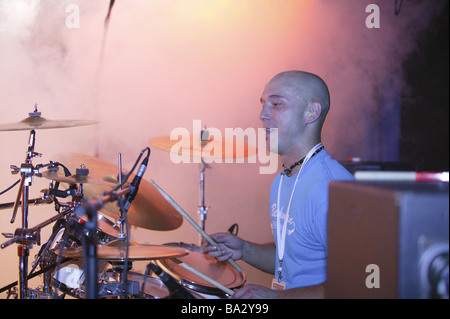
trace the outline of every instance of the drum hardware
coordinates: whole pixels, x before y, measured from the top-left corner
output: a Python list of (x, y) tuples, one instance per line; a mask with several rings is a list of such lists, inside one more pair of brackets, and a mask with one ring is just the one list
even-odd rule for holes
[[(33, 243), (40, 245), (40, 230), (44, 227), (54, 222), (62, 219), (66, 215), (71, 212), (71, 209), (68, 209), (63, 212), (56, 215), (32, 228), (28, 229), (16, 229), (15, 235), (9, 234), (2, 234), (6, 237), (11, 239), (1, 245), (2, 249), (16, 242), (22, 245), (29, 245)], [(30, 277), (37, 266), (46, 254), (44, 253), (48, 250), (49, 246), (50, 245), (46, 245), (44, 249), (43, 248), (39, 254), (39, 259), (35, 262), (33, 267), (29, 275), (25, 274), (27, 276), (26, 280)], [(47, 291), (49, 286), (44, 277), (44, 286)], [(53, 241), (55, 233), (53, 234), (50, 240)], [(47, 264), (43, 264), (44, 267)]]
[(228, 288), (211, 278), (210, 278), (201, 272), (187, 264), (177, 259), (173, 259), (174, 262), (183, 268), (187, 270), (204, 280), (213, 285), (221, 290), (229, 296), (231, 296), (235, 293), (230, 289)]
[(177, 282), (176, 282), (174, 278), (165, 272), (158, 266), (152, 263), (148, 263), (146, 274), (149, 268), (157, 275), (166, 286), (170, 292), (169, 298), (178, 299), (194, 299), (196, 298), (181, 285)]
[[(129, 207), (126, 216), (129, 224), (138, 227), (152, 230), (165, 231), (177, 229), (183, 224), (183, 218), (176, 211), (147, 180), (141, 179), (139, 186), (139, 191)], [(108, 192), (122, 184), (123, 188), (129, 187), (127, 180), (134, 179), (135, 175), (132, 170), (127, 174), (118, 174), (116, 165), (104, 160), (94, 157), (77, 153), (56, 154), (56, 159), (60, 162), (65, 163), (70, 169), (83, 163), (89, 168), (92, 180), (109, 182), (115, 184), (114, 188), (108, 185), (92, 184), (87, 183), (83, 185), (83, 197), (88, 200), (101, 196), (104, 192)], [(121, 215), (119, 206), (115, 203), (105, 203), (102, 209), (102, 213), (120, 221)], [(119, 184), (121, 177), (124, 180)]]
[(129, 296), (139, 295), (139, 283), (134, 281), (127, 280), (126, 282), (108, 283), (99, 284), (99, 288), (98, 295), (99, 298), (116, 297)]
[(127, 188), (116, 192), (114, 191), (107, 193), (101, 197), (88, 201), (78, 206), (75, 210), (75, 214), (80, 217), (87, 216), (87, 221), (83, 224), (88, 234), (88, 235), (84, 237), (84, 247), (83, 251), (84, 268), (86, 271), (86, 295), (88, 299), (98, 299), (98, 289), (97, 284), (98, 280), (97, 249), (97, 244), (95, 238), (95, 232), (97, 229), (97, 211), (103, 207), (104, 203), (116, 201), (121, 195), (128, 193), (131, 190)]
[[(48, 251), (58, 232), (54, 231), (47, 243), (41, 248), (38, 254), (38, 259), (33, 262), (33, 267), (27, 277), (27, 280), (32, 278), (40, 274), (44, 275), (43, 281), (44, 285), (41, 289), (32, 290), (27, 288), (27, 292), (26, 297), (32, 299), (46, 299), (52, 297), (57, 298), (57, 294), (53, 292), (52, 293), (48, 271), (54, 268), (58, 268), (61, 263), (70, 259), (68, 258), (59, 258), (57, 262), (55, 258), (49, 257)], [(61, 224), (66, 224), (66, 228), (69, 221), (64, 219), (73, 212), (73, 205), (69, 205), (64, 211), (54, 216), (32, 228), (26, 229), (17, 229), (14, 235), (2, 233), (4, 236), (11, 239), (0, 246), (4, 248), (16, 242), (25, 245), (31, 242), (40, 245), (40, 230), (44, 227), (56, 221), (54, 228), (61, 228)], [(17, 285), (17, 281), (11, 285), (7, 286), (3, 289), (0, 292)], [(35, 270), (38, 265), (41, 267), (41, 271), (34, 273)], [(74, 227), (74, 223), (70, 221), (71, 227)], [(65, 242), (66, 238), (63, 241)]]
[(62, 182), (70, 184), (79, 184), (83, 185), (86, 184), (92, 184), (103, 185), (112, 187), (116, 186), (116, 184), (109, 182), (101, 180), (97, 180), (89, 176), (89, 170), (83, 163), (79, 166), (81, 167), (76, 169), (76, 174), (68, 176), (64, 175), (64, 176), (59, 173), (57, 169), (50, 169), (42, 173), (40, 176), (56, 182)]
[[(54, 201), (52, 199), (45, 197), (43, 198), (39, 198), (29, 199), (28, 201), (28, 205), (38, 206), (44, 204), (50, 204)], [(8, 202), (10, 203), (6, 203), (0, 204), (0, 210), (9, 208), (14, 207), (15, 203), (16, 202)], [(21, 200), (18, 204), (19, 206), (23, 204), (22, 203)]]
[[(35, 157), (39, 157), (42, 155), (34, 151), (36, 134), (35, 130), (30, 130), (29, 144), (25, 161), (21, 166), (20, 169), (12, 166), (13, 172), (11, 173), (16, 174), (20, 172), (21, 176), (21, 180), (19, 189), (13, 210), (13, 214), (10, 222), (14, 223), (19, 205), (21, 202), (22, 212), (22, 226), (21, 230), (17, 231), (17, 235), (9, 242), (18, 242), (19, 244), (18, 248), (19, 266), (19, 299), (26, 299), (27, 285), (28, 261), (29, 251), (37, 241), (38, 237), (33, 235), (25, 231), (28, 227), (28, 210), (29, 190), (35, 170), (32, 164), (32, 159)], [(4, 244), (2, 248), (6, 247)]]
[(170, 292), (165, 284), (159, 279), (150, 276), (150, 267), (147, 266), (146, 269), (145, 274), (141, 274), (136, 272), (131, 271), (127, 273), (127, 279), (133, 281), (138, 282), (140, 286), (139, 293), (135, 298), (142, 299), (162, 299), (170, 296)]
[[(126, 273), (129, 260), (130, 248), (136, 248), (141, 254), (141, 246), (135, 246), (129, 247), (129, 239), (127, 213), (131, 203), (136, 197), (142, 177), (145, 172), (150, 154), (150, 150), (147, 146), (140, 154), (134, 165), (132, 170), (126, 177), (124, 181), (121, 180), (122, 174), (121, 156), (119, 153), (119, 170), (118, 174), (120, 182), (118, 186), (113, 190), (100, 197), (88, 201), (76, 207), (75, 214), (80, 217), (87, 216), (87, 220), (84, 226), (89, 234), (83, 238), (85, 241), (82, 247), (82, 251), (84, 263), (84, 268), (86, 272), (86, 296), (90, 299), (95, 299), (99, 297), (98, 284), (97, 286), (98, 278), (97, 259), (107, 259), (110, 261), (117, 256), (119, 261), (123, 261), (125, 266), (120, 273), (122, 277), (121, 282), (122, 286), (121, 291), (125, 291), (126, 283)], [(124, 227), (120, 226), (121, 232), (118, 240), (97, 248), (97, 244), (93, 235), (94, 232), (97, 228), (97, 211), (103, 207), (105, 203), (117, 201), (120, 207), (120, 220), (125, 222), (127, 230), (126, 237), (124, 231)], [(147, 155), (142, 162), (137, 174), (134, 177), (132, 182), (124, 189), (121, 188), (134, 170), (142, 156), (147, 150)], [(80, 254), (78, 249), (74, 254)], [(126, 197), (121, 198), (122, 194)], [(64, 253), (70, 253), (70, 250)], [(148, 256), (144, 256), (146, 260)], [(99, 250), (100, 254), (96, 251)]]
[[(211, 245), (220, 246), (197, 224), (172, 198), (163, 190), (152, 180), (150, 181), (169, 203), (192, 225)], [(233, 260), (231, 258), (227, 260), (233, 267), (241, 273), (242, 271), (241, 267)]]
[[(170, 138), (170, 136), (161, 136), (150, 139), (150, 145), (167, 152), (172, 153), (176, 153), (179, 155), (187, 155), (197, 159), (199, 158), (199, 161), (194, 160), (192, 161), (200, 163), (200, 194), (198, 214), (199, 214), (201, 227), (205, 232), (207, 215), (209, 208), (205, 206), (205, 172), (207, 168), (210, 168), (209, 161), (215, 159), (223, 160), (229, 158), (238, 158), (247, 157), (257, 152), (257, 149), (248, 143), (220, 136), (215, 136), (212, 139), (208, 130), (205, 126), (200, 132), (200, 135), (196, 137), (198, 133), (188, 136), (182, 136), (181, 140), (175, 140)], [(200, 245), (204, 244), (205, 238), (200, 234)], [(173, 148), (176, 144), (177, 148)], [(221, 151), (216, 152), (217, 149)]]
[(0, 124), (0, 131), (17, 131), (41, 129), (45, 129), (66, 128), (82, 126), (97, 124), (97, 121), (85, 120), (49, 120), (45, 118), (41, 117), (41, 112), (39, 112), (37, 108), (37, 104), (35, 104), (33, 113), (29, 113), (29, 117), (26, 118), (19, 122), (13, 123)]
[[(26, 297), (35, 299), (58, 298), (58, 294), (52, 290), (51, 279), (58, 278), (59, 272), (50, 278), (49, 270), (60, 269), (60, 265), (71, 260), (70, 252), (78, 251), (73, 256), (83, 261), (86, 279), (85, 285), (76, 292), (81, 296), (89, 298), (117, 296), (139, 296), (139, 281), (129, 280), (127, 274), (134, 260), (170, 261), (190, 254), (185, 248), (129, 243), (128, 218), (134, 226), (157, 230), (171, 230), (179, 227), (184, 219), (153, 184), (140, 180), (145, 171), (144, 162), (130, 184), (125, 184), (132, 173), (128, 174), (123, 178), (121, 163), (121, 157), (119, 153), (119, 173), (117, 177), (108, 176), (108, 166), (102, 167), (92, 175), (83, 162), (74, 176), (59, 162), (50, 162), (50, 164), (33, 166), (32, 159), (41, 155), (34, 152), (35, 136), (34, 129), (31, 133), (26, 162), (19, 167), (11, 166), (14, 174), (21, 174), (19, 196), (19, 201), (14, 202), (15, 211), (12, 220), (14, 221), (18, 206), (22, 204), (22, 222), (28, 224), (28, 213), (23, 206), (54, 202), (59, 214), (33, 228), (19, 227), (14, 234), (6, 234), (9, 240), (2, 245), (2, 249), (14, 243), (31, 248), (33, 244), (40, 244), (40, 229), (51, 223), (58, 221), (57, 230), (64, 230), (64, 236), (77, 232), (82, 240), (84, 249), (73, 247), (66, 247), (65, 240), (62, 241), (59, 254), (52, 254), (52, 244), (59, 232), (55, 230), (47, 243), (40, 251), (29, 275), (21, 263), (27, 256), (26, 251), (19, 255), (20, 280), (10, 287), (11, 297), (14, 293), (11, 289), (18, 285), (20, 298)], [(95, 235), (99, 228), (100, 219), (97, 211), (117, 200), (119, 208), (115, 207), (113, 215), (115, 217), (120, 213), (117, 224), (120, 229), (119, 236), (114, 240), (98, 245), (99, 240)], [(11, 126), (0, 125), (0, 130), (22, 130), (32, 128), (55, 128), (94, 124), (90, 123), (61, 122), (49, 121), (41, 118), (36, 106), (34, 114), (19, 124)], [(43, 177), (51, 180), (49, 189), (45, 191), (43, 199), (29, 200), (28, 193), (33, 176)], [(119, 276), (119, 282), (98, 282), (99, 271), (93, 265), (94, 255), (100, 263), (110, 263)], [(44, 273), (44, 285), (35, 289), (28, 289), (27, 280)], [(202, 162), (200, 211), (207, 211), (204, 202), (204, 174), (208, 164)], [(60, 203), (57, 198), (64, 198), (72, 196), (72, 203)], [(58, 190), (60, 183), (66, 183), (70, 185), (67, 190)], [(64, 176), (57, 171), (58, 163), (65, 168)], [(48, 165), (48, 170), (42, 173), (38, 170)], [(93, 164), (101, 164), (96, 159)], [(35, 272), (38, 265), (42, 268)], [(101, 193), (104, 196), (93, 196)], [(6, 204), (9, 208), (12, 204)], [(91, 288), (95, 285), (97, 289)]]
[[(201, 226), (203, 230), (206, 230), (206, 220), (207, 212), (209, 208), (205, 206), (205, 170), (210, 167), (209, 165), (204, 162), (203, 157), (202, 160), (200, 172), (200, 203), (198, 213), (200, 217)], [(203, 236), (200, 236), (200, 245), (203, 245), (204, 241), (205, 240)]]
[[(35, 278), (35, 277), (45, 273), (57, 267), (57, 263), (54, 263), (50, 265), (45, 267), (40, 270), (33, 273), (27, 276), (28, 281), (29, 280)], [(0, 289), (0, 293), (1, 293), (8, 290), (12, 290), (16, 286), (18, 285), (18, 281), (16, 281)], [(63, 263), (71, 260), (71, 258), (63, 258), (61, 262)], [(12, 291), (10, 292), (14, 294), (14, 292)]]
[(112, 265), (113, 269), (118, 275), (118, 280), (115, 282), (107, 282), (99, 284), (99, 293), (98, 291), (99, 298), (112, 297), (118, 297), (125, 298), (125, 296), (130, 296), (139, 295), (139, 283), (134, 281), (129, 280), (124, 278), (128, 271), (132, 269), (132, 263), (128, 261), (110, 261), (109, 263)]
[[(97, 257), (99, 260), (103, 260), (111, 262), (120, 262), (124, 263), (128, 258), (128, 261), (133, 261), (156, 260), (168, 258), (182, 257), (188, 254), (186, 249), (161, 245), (139, 244), (132, 242), (128, 245), (124, 240), (116, 240), (104, 245), (97, 245)], [(80, 259), (83, 257), (84, 251), (83, 247), (77, 246), (79, 247), (69, 247), (64, 250), (62, 254), (65, 257), (76, 259)]]
[[(84, 197), (84, 183), (110, 187), (114, 185), (116, 190), (122, 187), (131, 173), (126, 176), (122, 179), (123, 175), (121, 171), (121, 160), (119, 155), (119, 184), (108, 181), (88, 177), (89, 172), (84, 166), (77, 170), (77, 176), (67, 174), (66, 172), (64, 177), (56, 171), (58, 170), (51, 166), (48, 171), (40, 175), (51, 180), (50, 188), (44, 192), (48, 197), (53, 196), (56, 205), (56, 197), (66, 197), (72, 195), (73, 199), (78, 198), (78, 202), (73, 201), (71, 205), (76, 207), (74, 216), (70, 217), (69, 221), (74, 218), (83, 220), (81, 229), (84, 235), (87, 235), (86, 243), (82, 244), (86, 248), (94, 242), (89, 236), (94, 232), (90, 229), (89, 222), (93, 224), (89, 218), (93, 215), (101, 216), (96, 213), (98, 209), (107, 203), (117, 199), (120, 207), (121, 215), (118, 221), (121, 230), (117, 240), (110, 242), (108, 246), (104, 246), (100, 245), (100, 256), (99, 260), (107, 260), (110, 262), (126, 264), (129, 248), (127, 237), (124, 230), (124, 224), (127, 225), (126, 211), (129, 207), (133, 198), (128, 196), (124, 199), (120, 197), (134, 190), (135, 197), (139, 187), (139, 183), (145, 170), (140, 168), (138, 174), (134, 177), (133, 182), (124, 189), (117, 191), (109, 189), (109, 193), (100, 198), (95, 198), (82, 204), (81, 201)], [(165, 246), (163, 251), (155, 251), (156, 248), (147, 246), (143, 247), (135, 247), (131, 248), (132, 258), (141, 260), (186, 255), (185, 250), (178, 249), (169, 251)], [(75, 256), (77, 258), (81, 258), (85, 261), (90, 260), (89, 256), (93, 256), (92, 248), (86, 249), (79, 249)], [(65, 191), (58, 191), (59, 182), (69, 183), (71, 185), (69, 189)], [(100, 297), (105, 293), (110, 296), (113, 285), (110, 284), (105, 291), (100, 285)], [(77, 291), (77, 293), (89, 296), (89, 286), (86, 286), (86, 293)], [(59, 256), (70, 253), (70, 247)], [(89, 267), (93, 268), (89, 264), (85, 267), (88, 276)], [(119, 274), (126, 272), (127, 268), (125, 266)], [(80, 183), (79, 188), (75, 188), (75, 183)], [(73, 222), (68, 226), (74, 227)], [(127, 286), (132, 288), (134, 283)], [(52, 186), (55, 179), (55, 187)], [(128, 292), (128, 288), (122, 291)], [(139, 158), (134, 167), (138, 164)], [(106, 251), (106, 255), (101, 253)], [(89, 280), (85, 282), (88, 284)]]
[(219, 261), (215, 258), (209, 256), (203, 248), (192, 244), (178, 243), (168, 243), (167, 245), (174, 247), (181, 247), (189, 251), (188, 255), (171, 259), (157, 260), (155, 263), (171, 275), (184, 287), (201, 295), (219, 298), (227, 298), (233, 295), (232, 289), (239, 288), (243, 286), (246, 280), (244, 272), (239, 272), (228, 263)]
[[(46, 129), (90, 125), (96, 123), (91, 121), (70, 121), (66, 120), (58, 121), (51, 121), (41, 117), (41, 112), (38, 112), (36, 103), (33, 112), (29, 113), (29, 117), (18, 123), (6, 124), (0, 124), (0, 131), (30, 130), (29, 142), (25, 160), (21, 165), (20, 168), (12, 165), (12, 174), (16, 174), (20, 173), (21, 177), (19, 190), (15, 201), (11, 223), (14, 223), (19, 205), (20, 204), (22, 208), (22, 227), (17, 230), (10, 243), (15, 242), (19, 244), (18, 248), (19, 266), (19, 298), (24, 300), (27, 296), (28, 286), (27, 276), (28, 272), (28, 260), (29, 252), (33, 245), (40, 239), (37, 232), (31, 234), (28, 230), (28, 224), (29, 188), (32, 183), (33, 177), (38, 171), (38, 167), (35, 168), (32, 163), (33, 157), (41, 157), (40, 153), (35, 152), (36, 134), (35, 129)], [(6, 247), (5, 243), (2, 248)]]

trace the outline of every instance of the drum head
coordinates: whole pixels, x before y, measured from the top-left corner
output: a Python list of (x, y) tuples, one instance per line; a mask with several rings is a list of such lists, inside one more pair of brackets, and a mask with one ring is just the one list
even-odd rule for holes
[[(180, 247), (189, 250), (189, 254), (177, 259), (188, 265), (212, 279), (229, 288), (233, 289), (242, 287), (246, 280), (244, 273), (238, 271), (227, 262), (220, 262), (215, 258), (211, 257), (201, 248), (197, 246), (180, 243), (170, 243), (165, 245)], [(208, 282), (182, 267), (175, 262), (169, 259), (158, 260), (157, 264), (173, 277), (179, 281), (181, 285), (200, 293), (222, 296), (227, 295), (223, 291)]]

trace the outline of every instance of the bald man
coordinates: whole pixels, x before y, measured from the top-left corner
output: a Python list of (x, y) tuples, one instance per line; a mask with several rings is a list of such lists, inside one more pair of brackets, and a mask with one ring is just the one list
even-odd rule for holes
[[(270, 193), (270, 214), (275, 243), (264, 245), (253, 243), (227, 233), (220, 233), (212, 235), (221, 247), (210, 246), (206, 247), (210, 255), (222, 261), (229, 259), (242, 260), (264, 271), (274, 274), (274, 279), (270, 288), (250, 284), (234, 292), (233, 298), (324, 298), (326, 282), (328, 185), (331, 180), (352, 180), (353, 176), (328, 154), (321, 143), (321, 130), (330, 106), (329, 92), (326, 83), (315, 74), (299, 71), (289, 71), (278, 74), (267, 83), (260, 99), (262, 106), (260, 118), (266, 131), (266, 138), (271, 151), (277, 150), (283, 164), (283, 168), (273, 181)], [(275, 134), (276, 140), (270, 137)]]

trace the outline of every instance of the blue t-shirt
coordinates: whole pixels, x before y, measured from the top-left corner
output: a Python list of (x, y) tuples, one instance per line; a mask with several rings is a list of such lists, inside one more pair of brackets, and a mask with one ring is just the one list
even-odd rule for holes
[[(326, 151), (322, 150), (310, 159), (302, 169), (295, 189), (290, 208), (287, 226), (285, 248), (282, 267), (282, 281), (286, 283), (286, 289), (316, 285), (326, 281), (327, 241), (328, 186), (331, 180), (353, 180), (353, 175), (329, 155)], [(281, 174), (278, 174), (272, 184), (270, 193), (271, 217), (272, 228), (277, 249), (275, 264), (275, 278), (278, 278), (278, 263), (277, 220), (277, 195)], [(298, 172), (291, 177), (283, 176), (281, 188), (279, 208), (281, 212), (280, 219), (280, 228), (284, 223), (289, 200), (298, 174)]]

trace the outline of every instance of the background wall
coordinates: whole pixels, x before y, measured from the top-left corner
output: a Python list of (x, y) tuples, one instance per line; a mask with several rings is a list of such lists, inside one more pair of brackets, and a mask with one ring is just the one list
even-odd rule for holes
[[(115, 163), (120, 151), (124, 167), (129, 169), (151, 138), (169, 134), (174, 128), (181, 127), (192, 130), (193, 120), (201, 120), (204, 126), (220, 128), (259, 128), (259, 98), (265, 84), (275, 73), (291, 69), (300, 69), (317, 73), (328, 83), (332, 98), (331, 110), (324, 129), (323, 141), (329, 152), (339, 161), (355, 155), (365, 160), (386, 161), (404, 160), (413, 162), (417, 159), (400, 154), (402, 104), (406, 95), (414, 99), (415, 93), (405, 75), (403, 65), (411, 55), (421, 49), (418, 39), (444, 9), (448, 12), (448, 1), (404, 1), (400, 13), (395, 15), (395, 1), (311, 0), (267, 0), (217, 1), (197, 0), (115, 1), (107, 29), (104, 23), (109, 4), (107, 0), (0, 0), (0, 123), (17, 122), (27, 117), (36, 102), (43, 117), (50, 119), (78, 119), (97, 120), (99, 124), (92, 126), (38, 131), (35, 151), (44, 154), (32, 164), (46, 163), (58, 154), (76, 152), (94, 156)], [(210, 207), (206, 224), (207, 232), (226, 231), (234, 222), (239, 224), (240, 235), (255, 242), (268, 242), (272, 239), (268, 213), (268, 194), (273, 175), (259, 175), (260, 163), (252, 164), (247, 161), (242, 164), (213, 164), (206, 172), (206, 205)], [(153, 148), (145, 180), (153, 179), (164, 189), (196, 220), (199, 201), (199, 164), (173, 164), (168, 153)], [(17, 175), (11, 175), (9, 165), (19, 165), (24, 161), (29, 131), (0, 132), (0, 191), (17, 181)], [(198, 243), (198, 233), (185, 221), (179, 229), (163, 232), (132, 227), (132, 240), (157, 244), (172, 242)], [(17, 279), (18, 250), (14, 245), (0, 251), (0, 288)], [(56, 215), (52, 205), (30, 207), (30, 227)], [(9, 222), (12, 210), (0, 210), (0, 231), (8, 234), (21, 226), (19, 217), (13, 225)], [(269, 285), (270, 276), (243, 264), (249, 282)], [(380, 28), (367, 28), (368, 4), (378, 4), (380, 11)], [(29, 198), (39, 197), (41, 190), (48, 187), (48, 180), (34, 177)], [(0, 203), (14, 202), (18, 187), (0, 197)], [(47, 240), (50, 230), (43, 229), (42, 240)], [(439, 108), (448, 111), (448, 97)], [(137, 263), (136, 270), (142, 270), (146, 263)], [(34, 246), (30, 259), (37, 253), (39, 246)], [(74, 15), (79, 8), (79, 20), (73, 20)], [(33, 288), (41, 283), (37, 280), (30, 283)]]

